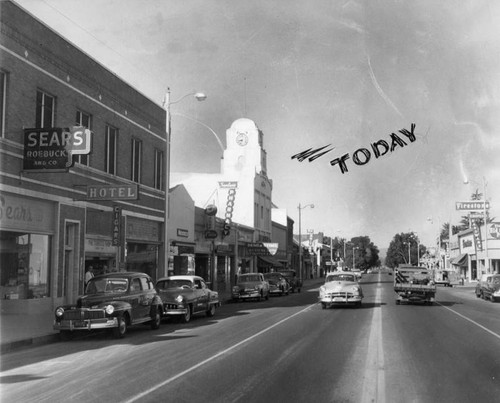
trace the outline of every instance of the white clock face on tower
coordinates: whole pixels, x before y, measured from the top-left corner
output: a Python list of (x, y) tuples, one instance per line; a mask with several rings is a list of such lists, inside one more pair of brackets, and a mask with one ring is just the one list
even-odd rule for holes
[(236, 138), (236, 143), (241, 146), (245, 146), (248, 142), (248, 136), (244, 133), (238, 133), (238, 134)]

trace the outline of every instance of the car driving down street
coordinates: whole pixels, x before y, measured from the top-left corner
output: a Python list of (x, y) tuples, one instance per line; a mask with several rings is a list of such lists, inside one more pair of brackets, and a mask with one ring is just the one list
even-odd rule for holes
[(321, 286), (319, 290), (319, 300), (323, 309), (331, 307), (335, 305), (343, 305), (350, 304), (356, 307), (361, 307), (363, 296), (362, 288), (358, 282), (356, 274), (349, 272), (335, 272), (327, 274), (324, 285)]

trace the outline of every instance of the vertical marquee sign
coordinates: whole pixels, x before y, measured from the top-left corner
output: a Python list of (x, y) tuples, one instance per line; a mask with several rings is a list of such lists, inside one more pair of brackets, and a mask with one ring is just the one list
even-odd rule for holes
[(114, 206), (113, 209), (113, 232), (112, 245), (115, 246), (119, 246), (120, 244), (121, 228), (121, 222), (122, 210), (120, 206)]

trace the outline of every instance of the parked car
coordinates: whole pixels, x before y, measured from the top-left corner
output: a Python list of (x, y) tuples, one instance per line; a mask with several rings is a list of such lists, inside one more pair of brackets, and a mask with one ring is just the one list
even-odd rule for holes
[(175, 275), (159, 279), (156, 283), (156, 289), (162, 300), (163, 304), (163, 317), (175, 317), (179, 318), (185, 323), (189, 322), (192, 316), (201, 313), (203, 313), (210, 317), (214, 316), (216, 309), (220, 304), (218, 292), (210, 290), (202, 277), (191, 275)]
[(363, 296), (362, 288), (358, 282), (355, 274), (351, 272), (346, 272), (340, 271), (327, 274), (324, 285), (319, 288), (319, 300), (324, 310), (335, 305), (353, 305), (356, 307), (361, 307)]
[(288, 295), (290, 291), (290, 285), (284, 276), (278, 272), (274, 272), (270, 273), (265, 273), (264, 276), (265, 280), (267, 280), (269, 284), (269, 289), (270, 295), (278, 294), (282, 296), (284, 295)]
[(475, 294), (477, 298), (481, 298), (482, 296), (482, 287), (483, 287), (485, 282), (489, 275), (487, 274), (482, 274), (480, 278), (476, 284), (475, 290)]
[(152, 280), (147, 274), (134, 272), (120, 272), (96, 276), (89, 280), (86, 286), (84, 295), (78, 298), (76, 304), (58, 306), (55, 311), (55, 319), (53, 328), (60, 331), (61, 337), (70, 338), (74, 331), (82, 330), (87, 331), (98, 329), (111, 329), (115, 337), (121, 338), (126, 334), (128, 326), (149, 323), (152, 329), (158, 329), (160, 325), (162, 312), (162, 302), (156, 291)]
[(288, 281), (290, 285), (291, 289), (290, 291), (293, 293), (296, 291), (300, 293), (302, 285), (302, 282), (300, 278), (296, 276), (296, 271), (294, 270), (282, 270), (278, 272), (283, 275)]
[(270, 289), (268, 281), (266, 281), (262, 273), (245, 273), (238, 276), (236, 285), (232, 288), (232, 297), (233, 301), (237, 302), (241, 300), (250, 299), (256, 299), (260, 300), (264, 299), (269, 300)]
[[(493, 302), (500, 298), (500, 274), (486, 274), (488, 275), (483, 275), (480, 281), (476, 287), (476, 292), (476, 296), (480, 297), (484, 299), (489, 299)], [(479, 287), (479, 293), (477, 290), (478, 285)]]

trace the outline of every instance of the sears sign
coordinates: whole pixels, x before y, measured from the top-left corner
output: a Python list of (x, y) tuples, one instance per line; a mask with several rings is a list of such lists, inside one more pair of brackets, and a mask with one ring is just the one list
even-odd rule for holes
[(71, 128), (26, 129), (24, 131), (24, 153), (23, 170), (30, 170), (42, 171), (53, 170), (66, 170), (73, 165), (72, 154), (86, 154), (90, 153), (91, 138), (91, 131), (82, 126), (78, 126)]

